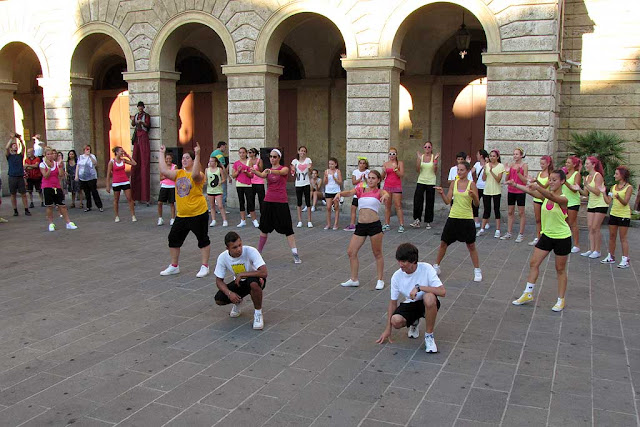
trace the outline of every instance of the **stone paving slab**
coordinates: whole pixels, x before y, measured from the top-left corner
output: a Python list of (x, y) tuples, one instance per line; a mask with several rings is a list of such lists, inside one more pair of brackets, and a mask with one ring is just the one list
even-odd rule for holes
[[(530, 246), (487, 236), (477, 239), (485, 281), (472, 283), (472, 268), (465, 245), (453, 244), (441, 266), (448, 297), (443, 298), (435, 333), (439, 354), (425, 354), (422, 340), (408, 340), (405, 331), (394, 331), (394, 342), (382, 346), (374, 343), (384, 327), (390, 276), (398, 267), (393, 258), (397, 244), (408, 241), (419, 246), (421, 261), (434, 262), (446, 211), (438, 209), (433, 230), (408, 228), (404, 234), (397, 233), (397, 220), (384, 238), (386, 290), (375, 291), (375, 262), (367, 242), (360, 253), (362, 287), (345, 289), (338, 284), (348, 277), (347, 231), (323, 231), (324, 210), (314, 213), (315, 228), (294, 229), (303, 265), (294, 265), (284, 237), (273, 234), (263, 252), (270, 273), (264, 300), (265, 331), (252, 331), (250, 301), (242, 304), (243, 316), (231, 320), (227, 309), (212, 303), (216, 288), (211, 278), (196, 279), (200, 256), (193, 236), (188, 237), (181, 255), (181, 275), (169, 277), (158, 276), (169, 260), (166, 237), (170, 228), (155, 226), (155, 207), (137, 206), (138, 223), (131, 223), (122, 204), (123, 222), (115, 224), (110, 203), (104, 213), (69, 211), (79, 230), (60, 230), (47, 233), (43, 208), (34, 208), (32, 217), (10, 217), (0, 228), (0, 425), (191, 426), (285, 426), (566, 425), (639, 425), (636, 387), (640, 387), (640, 289), (635, 268), (623, 270), (571, 255), (567, 307), (562, 314), (549, 310), (557, 298), (553, 255), (542, 265), (534, 304), (515, 308), (510, 301), (521, 293), (528, 270)], [(224, 228), (211, 228), (212, 264), (223, 247)], [(239, 230), (246, 244), (257, 246), (258, 231), (251, 227)], [(640, 235), (634, 227), (629, 234), (632, 251), (640, 245)], [(237, 224), (238, 212), (230, 214), (230, 224)], [(0, 213), (7, 218), (7, 199)]]

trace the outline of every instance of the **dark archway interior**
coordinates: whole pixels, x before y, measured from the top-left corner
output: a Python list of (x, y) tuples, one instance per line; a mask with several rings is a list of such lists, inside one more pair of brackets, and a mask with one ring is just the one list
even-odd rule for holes
[(301, 60), (298, 56), (289, 46), (282, 44), (278, 58), (278, 65), (284, 66), (283, 73), (280, 77), (280, 80), (286, 81), (301, 80), (305, 78), (305, 70)]
[(486, 51), (486, 41), (480, 40), (472, 40), (467, 50), (467, 54), (463, 59), (456, 47), (445, 57), (442, 69), (442, 75), (486, 75), (487, 71), (487, 67), (482, 63), (482, 52)]
[(181, 73), (180, 78), (176, 85), (188, 85), (209, 84), (217, 82), (217, 76), (212, 63), (203, 53), (196, 49), (187, 47), (180, 50), (177, 55), (175, 69)]

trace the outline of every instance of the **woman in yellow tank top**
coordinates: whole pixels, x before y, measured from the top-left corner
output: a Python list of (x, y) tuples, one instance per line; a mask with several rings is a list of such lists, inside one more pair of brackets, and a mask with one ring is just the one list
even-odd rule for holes
[[(548, 188), (549, 175), (554, 170), (553, 159), (547, 155), (543, 155), (540, 160), (540, 164), (541, 170), (533, 182), (537, 183), (541, 188), (546, 189)], [(533, 246), (538, 242), (541, 232), (541, 211), (543, 200), (539, 198), (533, 197), (534, 207), (534, 215), (536, 223), (536, 236), (532, 241), (528, 243), (529, 246)]]
[(445, 195), (442, 187), (435, 187), (435, 189), (441, 196), (445, 204), (451, 205), (455, 191), (455, 203), (452, 204), (450, 212), (441, 236), (441, 241), (437, 257), (436, 262), (433, 266), (437, 273), (440, 274), (440, 269), (439, 265), (446, 253), (448, 246), (453, 242), (458, 241), (466, 243), (474, 268), (474, 281), (478, 282), (482, 281), (482, 273), (480, 268), (477, 250), (475, 245), (476, 235), (472, 205), (478, 206), (479, 202), (478, 191), (474, 182), (468, 179), (468, 175), (471, 168), (469, 162), (463, 161), (458, 164), (458, 173), (457, 178), (449, 188), (448, 193)]
[(417, 152), (416, 167), (418, 174), (417, 184), (414, 195), (413, 212), (414, 221), (410, 225), (414, 228), (419, 228), (421, 225), (421, 218), (424, 204), (426, 228), (431, 230), (431, 223), (433, 222), (434, 212), (435, 192), (434, 187), (436, 183), (436, 176), (438, 168), (439, 153), (434, 155), (432, 151), (432, 143), (428, 141), (423, 145), (424, 153)]
[(561, 170), (555, 170), (549, 176), (549, 186), (547, 190), (535, 182), (526, 186), (516, 183), (512, 180), (508, 180), (507, 184), (530, 194), (535, 198), (543, 199), (541, 214), (541, 234), (530, 260), (530, 269), (527, 279), (526, 287), (520, 298), (513, 301), (513, 305), (522, 305), (533, 300), (533, 292), (539, 273), (539, 267), (553, 249), (555, 256), (555, 264), (558, 282), (558, 299), (552, 310), (558, 312), (563, 310), (565, 305), (565, 296), (568, 279), (566, 267), (568, 256), (571, 250), (571, 230), (566, 221), (568, 200), (562, 193), (562, 187), (566, 179), (565, 173)]
[(587, 217), (589, 236), (589, 250), (579, 255), (593, 259), (599, 258), (601, 254), (600, 251), (602, 238), (600, 229), (608, 209), (608, 205), (604, 200), (603, 193), (600, 189), (604, 183), (603, 175), (604, 173), (601, 162), (594, 156), (589, 156), (585, 162), (585, 168), (589, 174), (584, 181), (584, 189), (580, 191), (582, 195), (588, 196)]
[[(627, 235), (630, 224), (631, 211), (630, 206), (630, 201), (633, 190), (631, 186), (628, 182), (630, 178), (630, 171), (624, 166), (619, 166), (614, 173), (614, 178), (616, 183), (608, 194), (604, 194), (604, 200), (611, 205), (611, 209), (609, 219), (609, 252), (606, 258), (600, 261), (604, 264), (615, 264), (615, 258), (616, 236), (619, 233), (623, 255), (621, 261), (618, 265), (619, 268), (629, 268), (629, 245), (627, 239)], [(603, 193), (606, 191), (603, 185), (601, 189)]]
[(582, 181), (580, 172), (582, 168), (582, 162), (577, 156), (569, 156), (565, 162), (566, 174), (566, 180), (564, 186), (562, 187), (563, 193), (568, 200), (568, 215), (567, 220), (572, 232), (573, 246), (570, 253), (576, 253), (580, 251), (579, 238), (579, 230), (577, 224), (577, 219), (581, 202), (580, 197), (581, 181)]

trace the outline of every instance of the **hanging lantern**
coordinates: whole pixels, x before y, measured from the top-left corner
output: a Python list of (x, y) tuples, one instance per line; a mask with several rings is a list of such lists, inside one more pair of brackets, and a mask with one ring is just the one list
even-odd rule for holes
[(464, 23), (464, 11), (463, 16), (462, 23), (456, 34), (456, 46), (462, 59), (468, 54), (467, 50), (469, 47), (471, 39), (471, 33), (466, 29), (466, 25)]

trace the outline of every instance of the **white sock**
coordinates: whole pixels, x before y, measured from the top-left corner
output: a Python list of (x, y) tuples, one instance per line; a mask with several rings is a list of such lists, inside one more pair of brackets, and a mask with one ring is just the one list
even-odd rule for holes
[(564, 298), (562, 298), (558, 297), (557, 302), (558, 305), (562, 304), (564, 300)]
[(425, 337), (433, 337), (433, 333), (426, 333), (425, 331)]
[(525, 292), (532, 293), (534, 289), (535, 285), (535, 283), (533, 283), (527, 282), (526, 289), (525, 287)]
[(260, 314), (261, 316), (262, 312), (262, 309), (254, 309), (255, 314)]
[(296, 255), (298, 254), (297, 249), (298, 248), (291, 248), (291, 250), (292, 254)]

